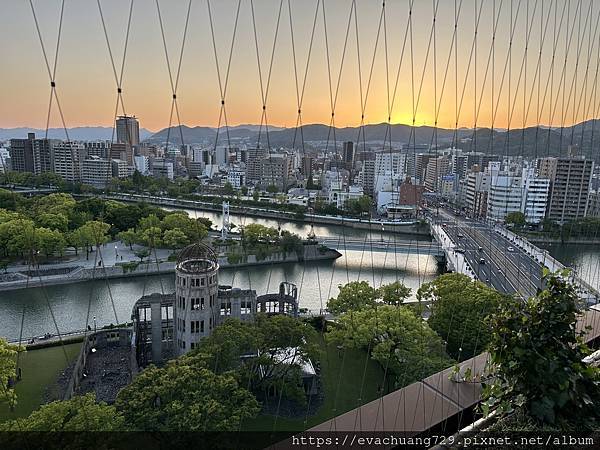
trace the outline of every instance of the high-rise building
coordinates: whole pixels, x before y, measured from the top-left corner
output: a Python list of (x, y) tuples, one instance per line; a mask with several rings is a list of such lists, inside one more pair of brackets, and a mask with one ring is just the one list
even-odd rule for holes
[(128, 165), (133, 166), (134, 164), (133, 158), (134, 154), (132, 146), (130, 144), (121, 142), (117, 142), (112, 144), (110, 148), (110, 154), (109, 152), (110, 159), (119, 159), (125, 161)]
[(581, 158), (573, 158), (565, 157), (557, 158), (549, 157), (538, 160), (538, 167), (540, 176), (549, 178), (551, 182), (549, 203), (546, 216), (551, 220), (561, 224), (582, 218), (586, 215), (592, 176), (594, 168), (594, 161)]
[(273, 185), (282, 191), (287, 191), (287, 188), (293, 185), (295, 180), (293, 176), (293, 163), (292, 159), (289, 155), (280, 153), (270, 155), (261, 161), (262, 180), (261, 184), (265, 186)]
[(343, 162), (351, 164), (354, 160), (354, 143), (350, 141), (348, 141), (343, 143), (343, 150), (342, 154), (343, 158)]
[(269, 154), (268, 150), (264, 148), (251, 148), (247, 150), (246, 173), (246, 178), (249, 182), (258, 183), (262, 180), (262, 163), (263, 159), (267, 158)]
[(82, 162), (81, 177), (81, 182), (90, 185), (101, 188), (105, 187), (112, 177), (111, 162), (108, 160), (95, 155), (91, 155)]
[(467, 210), (475, 217), (485, 217), (487, 213), (487, 201), (490, 182), (490, 177), (489, 173), (483, 172), (480, 171), (479, 166), (475, 165), (472, 172), (468, 172), (466, 183), (466, 196), (465, 201)]
[(117, 142), (120, 143), (125, 143), (131, 146), (135, 146), (139, 145), (140, 141), (139, 132), (139, 122), (135, 116), (130, 116), (124, 115), (117, 118), (116, 122)]
[(77, 182), (81, 181), (81, 171), (83, 162), (86, 158), (86, 152), (84, 144), (76, 142), (63, 141), (54, 145), (54, 172), (66, 181), (73, 182)]
[(523, 195), (520, 178), (507, 173), (501, 173), (496, 175), (492, 176), (489, 189), (487, 212), (487, 217), (496, 221), (504, 221), (507, 215), (513, 212), (521, 212), (522, 199)]
[(36, 139), (35, 133), (28, 133), (27, 139), (11, 139), (9, 152), (12, 163), (12, 170), (20, 172), (30, 172), (38, 175), (45, 172), (50, 172), (53, 170), (54, 150), (54, 145), (61, 141), (50, 139)]
[(550, 188), (550, 180), (547, 178), (543, 178), (535, 175), (535, 168), (523, 169), (523, 173), (521, 181), (522, 187), (522, 199), (521, 212), (524, 213), (526, 222), (531, 223), (538, 224), (545, 218)]

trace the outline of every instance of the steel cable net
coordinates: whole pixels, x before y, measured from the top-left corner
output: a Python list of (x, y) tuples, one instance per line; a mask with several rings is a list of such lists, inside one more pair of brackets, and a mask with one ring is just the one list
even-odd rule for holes
[[(335, 261), (298, 259), (282, 264), (275, 257), (259, 266), (248, 264), (219, 269), (222, 283), (268, 295), (282, 282), (296, 283), (305, 318), (320, 317), (329, 325), (318, 328), (318, 393), (295, 405), (282, 387), (266, 403), (258, 418), (240, 420), (235, 430), (401, 431), (419, 433), (434, 429), (449, 434), (471, 419), (480, 394), (481, 382), (448, 383), (448, 370), (455, 362), (483, 371), (487, 322), (472, 334), (460, 310), (450, 312), (448, 330), (432, 330), (427, 321), (432, 305), (416, 292), (447, 269), (480, 281), (502, 293), (527, 299), (544, 288), (543, 266), (555, 270), (567, 266), (588, 307), (598, 301), (600, 257), (595, 251), (531, 244), (502, 224), (510, 216), (520, 213), (531, 226), (529, 239), (551, 236), (554, 242), (597, 242), (600, 227), (585, 217), (600, 214), (593, 161), (598, 161), (598, 74), (600, 66), (600, 10), (593, 0), (451, 0), (370, 2), (366, 0), (178, 1), (143, 0), (74, 2), (29, 0), (27, 9), (15, 7), (15, 22), (25, 24), (39, 51), (36, 71), (16, 95), (39, 107), (27, 119), (41, 125), (45, 143), (52, 139), (54, 168), (78, 202), (131, 201), (185, 211), (198, 225), (206, 217), (218, 225), (222, 200), (232, 204), (231, 220), (242, 233), (221, 236), (240, 238), (251, 223), (275, 227), (278, 239), (289, 231), (336, 249), (341, 255)], [(156, 291), (165, 296), (174, 290), (173, 262), (161, 241), (147, 234), (145, 255), (138, 247), (137, 278), (121, 278), (119, 252), (135, 259), (112, 227), (91, 238), (92, 260), (76, 257), (57, 263), (66, 273), (52, 272), (51, 263), (32, 243), (15, 256), (8, 241), (1, 242), (8, 263), (2, 289), (24, 288), (2, 294), (0, 321), (8, 325), (3, 337), (18, 343), (28, 343), (42, 329), (62, 346), (66, 368), (74, 365), (65, 341), (67, 334), (86, 338), (92, 327), (132, 323), (131, 308), (139, 298)], [(400, 282), (412, 290), (405, 301), (341, 313), (329, 311), (327, 303), (363, 281), (376, 288)], [(4, 188), (22, 192), (27, 171), (39, 176), (47, 170), (36, 160), (20, 164), (17, 139), (12, 139), (8, 151), (1, 154)], [(157, 191), (127, 193), (122, 178), (139, 176), (148, 162), (176, 179), (162, 183)], [(109, 125), (104, 154), (93, 156), (76, 127), (100, 123)], [(117, 121), (135, 118), (154, 132), (140, 143), (127, 126), (125, 138), (119, 137)], [(103, 186), (85, 189), (84, 168), (93, 161), (105, 161), (96, 175)], [(215, 185), (236, 179), (257, 194), (225, 192)], [(210, 232), (219, 265), (233, 257), (215, 244), (217, 233)], [(80, 283), (54, 287), (60, 277), (75, 280), (69, 272), (86, 274)], [(186, 179), (195, 180), (193, 192), (178, 200), (169, 193), (181, 194)], [(350, 337), (336, 341), (329, 333), (343, 326)], [(106, 205), (94, 218), (99, 223), (112, 217)], [(0, 224), (10, 221), (10, 205), (5, 201)], [(306, 200), (301, 209), (284, 207), (300, 197)], [(459, 341), (457, 354), (448, 355), (449, 340)], [(398, 332), (409, 323), (416, 328), (412, 336)], [(240, 258), (249, 262), (248, 248), (242, 245)], [(393, 350), (381, 356), (387, 340)]]

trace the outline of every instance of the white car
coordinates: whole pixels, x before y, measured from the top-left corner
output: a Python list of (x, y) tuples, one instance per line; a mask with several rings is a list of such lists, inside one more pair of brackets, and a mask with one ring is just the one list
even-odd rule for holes
[(508, 253), (509, 252), (514, 252), (514, 247), (510, 246), (507, 248)]

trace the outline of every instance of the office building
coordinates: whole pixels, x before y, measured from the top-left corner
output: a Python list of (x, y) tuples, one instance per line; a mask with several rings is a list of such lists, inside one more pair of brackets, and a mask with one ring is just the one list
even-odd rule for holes
[(347, 163), (351, 166), (354, 160), (354, 143), (350, 141), (348, 141), (343, 143), (342, 155), (343, 163)]
[(561, 224), (580, 219), (586, 216), (589, 195), (594, 165), (591, 159), (563, 157), (557, 158), (549, 157), (538, 160), (538, 168), (541, 177), (549, 178), (551, 183), (549, 202), (546, 217), (551, 220)]
[(129, 116), (125, 115), (123, 116), (119, 116), (116, 121), (116, 126), (117, 142), (127, 144), (130, 146), (135, 146), (139, 145), (140, 141), (139, 132), (139, 123), (135, 116)]

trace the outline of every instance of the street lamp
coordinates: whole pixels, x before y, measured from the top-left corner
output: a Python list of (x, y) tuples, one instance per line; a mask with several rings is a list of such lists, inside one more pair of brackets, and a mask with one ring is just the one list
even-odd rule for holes
[(94, 332), (95, 334), (96, 332), (96, 327), (97, 329), (96, 320), (96, 316), (93, 316)]
[(115, 247), (115, 256), (118, 257), (118, 248), (116, 244)]

